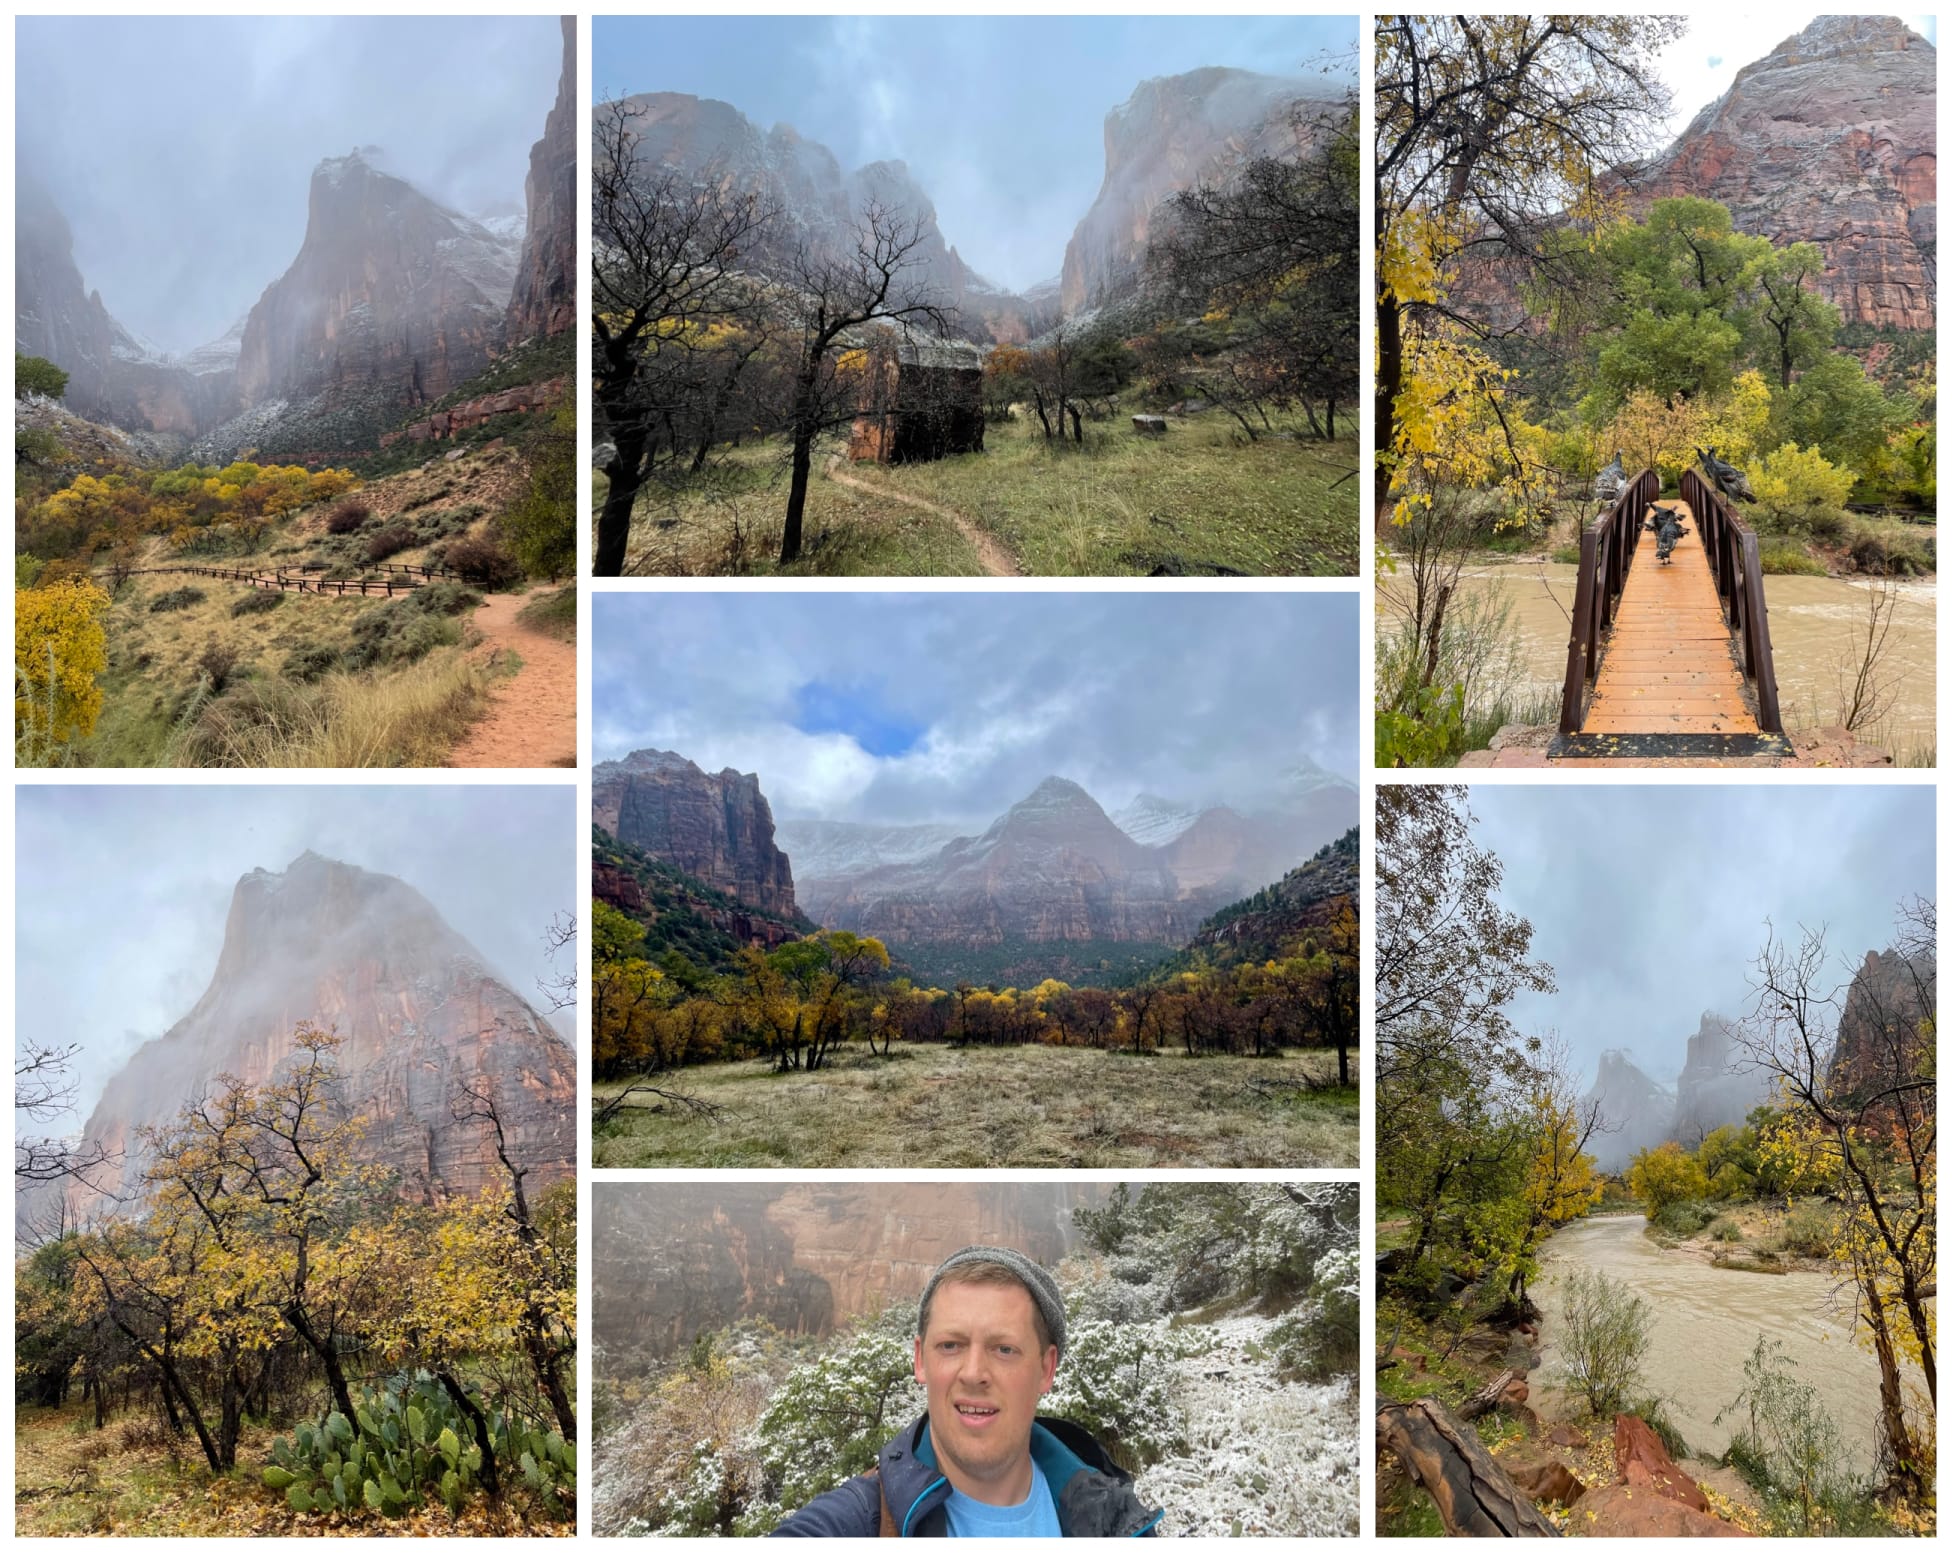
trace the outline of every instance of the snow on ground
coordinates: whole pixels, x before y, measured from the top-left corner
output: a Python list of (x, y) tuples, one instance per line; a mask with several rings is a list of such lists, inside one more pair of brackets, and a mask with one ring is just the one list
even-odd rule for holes
[(1169, 1536), (1354, 1536), (1359, 1522), (1360, 1461), (1353, 1379), (1317, 1384), (1276, 1381), (1271, 1332), (1277, 1321), (1264, 1316), (1234, 1316), (1200, 1329), (1213, 1343), (1204, 1353), (1174, 1362), (1189, 1454), (1161, 1461), (1138, 1475), (1140, 1497), (1166, 1511), (1160, 1533)]

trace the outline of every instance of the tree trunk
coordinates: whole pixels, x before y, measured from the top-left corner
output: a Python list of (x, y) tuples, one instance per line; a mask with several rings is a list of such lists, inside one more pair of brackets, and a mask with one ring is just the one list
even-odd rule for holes
[(500, 1498), (499, 1476), (487, 1419), (477, 1405), (448, 1370), (436, 1370), (436, 1377), (458, 1408), (470, 1422), (482, 1454), (481, 1480), (484, 1488), (492, 1498)]
[(643, 484), (649, 436), (641, 425), (634, 422), (623, 428), (612, 422), (617, 456), (608, 470), (609, 486), (598, 522), (593, 561), (593, 576), (620, 576), (624, 565), (633, 509)]
[(1476, 1438), (1475, 1432), (1457, 1422), (1436, 1398), (1424, 1398), (1407, 1404), (1382, 1403), (1377, 1410), (1377, 1448), (1393, 1452), (1410, 1477), (1431, 1495), (1449, 1536), (1550, 1537), (1559, 1535)]
[(782, 565), (796, 561), (801, 553), (804, 510), (809, 486), (813, 445), (817, 430), (812, 404), (810, 385), (804, 383), (796, 396), (790, 486), (779, 560)]
[(556, 1419), (558, 1431), (566, 1442), (576, 1441), (576, 1423), (573, 1404), (560, 1372), (561, 1357), (548, 1342), (543, 1316), (531, 1306), (524, 1314), (525, 1345), (540, 1387)]
[(1082, 447), (1084, 443), (1080, 412), (1076, 405), (1067, 404), (1065, 408), (1072, 423), (1074, 440), (1077, 445)]
[(1388, 520), (1391, 474), (1385, 460), (1394, 443), (1394, 407), (1401, 391), (1403, 368), (1403, 351), (1401, 307), (1393, 293), (1386, 291), (1379, 295), (1377, 306), (1377, 366), (1375, 388), (1376, 464), (1372, 475), (1377, 530), (1381, 532)]
[(294, 1300), (288, 1303), (283, 1313), (288, 1323), (318, 1358), (325, 1373), (335, 1406), (350, 1422), (355, 1412), (348, 1385), (336, 1348), (328, 1337), (321, 1337), (313, 1327), (300, 1301)]

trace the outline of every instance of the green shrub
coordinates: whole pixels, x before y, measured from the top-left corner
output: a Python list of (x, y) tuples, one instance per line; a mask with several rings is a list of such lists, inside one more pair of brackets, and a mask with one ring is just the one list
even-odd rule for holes
[(460, 642), (461, 625), (452, 617), (480, 602), (480, 595), (452, 581), (426, 585), (365, 611), (353, 622), (352, 642), (345, 655), (345, 666), (355, 669), (411, 664), (436, 648)]
[(208, 680), (212, 694), (220, 694), (235, 674), (238, 660), (237, 649), (213, 639), (206, 643), (197, 660), (197, 667), (204, 678)]
[(1759, 548), (1760, 567), (1764, 575), (1827, 575), (1827, 569), (1822, 562), (1810, 556), (1801, 545), (1792, 541), (1771, 540), (1763, 542)]
[(311, 643), (296, 648), (287, 654), (281, 672), (285, 678), (302, 683), (315, 682), (341, 666), (341, 656), (337, 648), (321, 643)]
[(1575, 1268), (1566, 1279), (1562, 1352), (1570, 1388), (1584, 1398), (1593, 1417), (1606, 1418), (1618, 1412), (1637, 1381), (1640, 1364), (1650, 1343), (1651, 1310), (1625, 1285), (1598, 1273)]
[(1666, 1204), (1650, 1220), (1657, 1227), (1676, 1236), (1692, 1236), (1718, 1218), (1718, 1211), (1711, 1203), (1691, 1199)]
[(1361, 1350), (1359, 1260), (1352, 1252), (1332, 1252), (1318, 1264), (1315, 1294), (1301, 1309), (1279, 1322), (1271, 1332), (1281, 1373), (1316, 1382), (1354, 1374)]
[(1744, 1238), (1741, 1228), (1733, 1219), (1727, 1217), (1716, 1220), (1709, 1228), (1709, 1236), (1712, 1240), (1722, 1243), (1732, 1243), (1739, 1242)]
[(1795, 1535), (1822, 1535), (1836, 1511), (1862, 1495), (1863, 1487), (1838, 1464), (1845, 1458), (1839, 1429), (1823, 1406), (1818, 1388), (1793, 1377), (1794, 1362), (1783, 1355), (1781, 1344), (1760, 1335), (1744, 1367), (1745, 1388), (1715, 1421), (1732, 1413), (1746, 1416), (1726, 1458), (1785, 1512)]
[(47, 359), (23, 354), (16, 350), (16, 399), (35, 393), (53, 399), (63, 398), (70, 374)]
[(186, 586), (167, 591), (159, 595), (150, 603), (149, 610), (153, 613), (172, 612), (188, 608), (202, 602), (207, 596), (201, 589)]
[(1806, 1202), (1792, 1208), (1777, 1236), (1776, 1242), (1778, 1250), (1793, 1255), (1827, 1259), (1836, 1242), (1836, 1225), (1833, 1213), (1821, 1203)]
[(269, 612), (284, 604), (285, 594), (279, 590), (253, 588), (234, 602), (231, 611), (233, 618)]

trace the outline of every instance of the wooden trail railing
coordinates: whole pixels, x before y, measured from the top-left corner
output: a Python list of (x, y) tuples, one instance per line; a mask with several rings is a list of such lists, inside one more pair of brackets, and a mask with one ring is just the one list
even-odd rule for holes
[(1735, 506), (1693, 468), (1683, 473), (1680, 495), (1692, 511), (1729, 628), (1742, 644), (1743, 669), (1755, 689), (1758, 726), (1764, 733), (1783, 732), (1759, 553), (1759, 542), (1753, 530), (1741, 520)]
[(317, 562), (265, 572), (185, 563), (174, 565), (142, 568), (116, 567), (107, 574), (115, 587), (134, 575), (192, 575), (240, 583), (265, 591), (287, 591), (333, 596), (389, 596), (416, 591), (426, 583), (412, 579), (458, 579), (458, 574), (444, 569), (406, 566), (378, 567), (391, 575), (376, 578), (334, 579), (293, 574), (326, 570), (327, 563)]
[(1583, 723), (1586, 688), (1596, 674), (1600, 641), (1610, 624), (1633, 560), (1641, 527), (1649, 505), (1660, 495), (1659, 473), (1650, 469), (1642, 471), (1610, 506), (1591, 523), (1580, 536), (1580, 553), (1559, 728), (1561, 735), (1578, 733)]

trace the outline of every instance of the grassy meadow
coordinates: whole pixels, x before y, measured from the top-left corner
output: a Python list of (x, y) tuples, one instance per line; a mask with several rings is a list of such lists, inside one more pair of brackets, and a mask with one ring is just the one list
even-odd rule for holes
[[(788, 483), (784, 445), (775, 439), (730, 450), (720, 465), (673, 486), (648, 486), (634, 518), (625, 572), (634, 575), (981, 575), (1002, 569), (1028, 575), (1355, 575), (1359, 555), (1356, 441), (1297, 440), (1304, 422), (1276, 418), (1276, 432), (1249, 443), (1231, 419), (1210, 411), (1196, 419), (1174, 420), (1164, 439), (1141, 438), (1121, 419), (1086, 424), (1083, 449), (1048, 445), (1033, 418), (989, 422), (984, 452), (905, 466), (854, 465), (844, 459), (844, 439), (832, 438), (817, 448), (800, 562), (776, 565)], [(605, 485), (599, 474), (594, 499), (600, 505)]]
[[(1279, 1058), (1126, 1053), (1056, 1046), (967, 1047), (916, 1045), (883, 1057), (847, 1049), (813, 1073), (776, 1074), (765, 1061), (702, 1065), (641, 1080), (724, 1109), (709, 1117), (646, 1093), (634, 1096), (595, 1132), (594, 1163), (601, 1168), (686, 1167), (1353, 1168), (1357, 1162), (1360, 1104), (1356, 1090), (1336, 1087), (1334, 1052), (1291, 1052)], [(626, 1080), (594, 1085), (598, 1107), (627, 1088)]]

